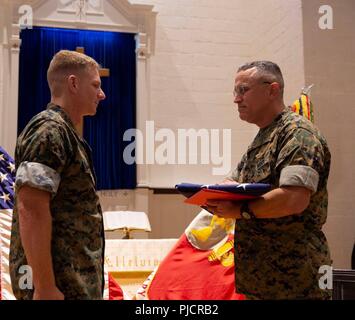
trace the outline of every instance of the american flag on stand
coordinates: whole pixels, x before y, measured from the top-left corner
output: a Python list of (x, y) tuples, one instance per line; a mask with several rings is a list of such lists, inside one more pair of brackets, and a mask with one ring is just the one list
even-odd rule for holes
[(15, 168), (14, 160), (0, 145), (0, 300), (11, 300), (15, 299), (12, 293), (10, 276), (9, 273), (9, 250), (11, 231), (12, 215), (12, 211), (14, 203)]
[(15, 174), (15, 166), (14, 161), (10, 155), (0, 146), (0, 209), (12, 209), (14, 204), (14, 196)]

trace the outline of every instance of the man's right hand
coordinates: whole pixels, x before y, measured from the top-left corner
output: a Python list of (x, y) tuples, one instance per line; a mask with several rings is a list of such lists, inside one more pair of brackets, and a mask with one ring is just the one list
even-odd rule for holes
[(33, 300), (64, 300), (64, 296), (62, 292), (55, 286), (53, 287), (46, 288), (40, 289), (35, 289), (34, 291)]
[(217, 183), (220, 185), (235, 185), (239, 183), (234, 180), (226, 178), (227, 179), (224, 179), (221, 183)]

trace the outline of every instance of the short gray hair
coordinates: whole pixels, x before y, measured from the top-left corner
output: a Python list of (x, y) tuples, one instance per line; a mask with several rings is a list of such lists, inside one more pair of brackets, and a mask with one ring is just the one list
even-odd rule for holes
[(262, 61), (255, 61), (246, 63), (239, 67), (237, 72), (244, 71), (255, 67), (257, 71), (257, 75), (265, 81), (276, 82), (280, 84), (281, 95), (283, 95), (284, 87), (284, 82), (282, 73), (280, 67), (275, 63), (274, 62), (261, 60)]

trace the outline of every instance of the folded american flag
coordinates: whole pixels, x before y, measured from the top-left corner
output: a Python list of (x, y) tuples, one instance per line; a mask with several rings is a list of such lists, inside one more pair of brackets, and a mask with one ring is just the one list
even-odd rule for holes
[(178, 191), (187, 197), (189, 197), (195, 194), (203, 189), (207, 189), (227, 192), (237, 194), (259, 196), (271, 190), (271, 185), (262, 183), (245, 183), (237, 184), (239, 183), (231, 184), (203, 184), (185, 183), (181, 183), (174, 186)]

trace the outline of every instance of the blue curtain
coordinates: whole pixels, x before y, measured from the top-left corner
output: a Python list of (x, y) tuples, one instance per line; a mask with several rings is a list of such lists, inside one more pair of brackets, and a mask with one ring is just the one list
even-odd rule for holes
[(25, 29), (21, 31), (20, 36), (22, 41), (20, 50), (18, 135), (34, 115), (45, 109), (47, 104), (50, 100), (50, 94), (46, 74), (49, 64), (54, 54), (62, 49), (75, 50), (77, 46), (84, 47), (86, 54), (94, 58), (102, 67), (110, 69), (110, 77), (102, 77), (102, 86), (107, 98), (100, 103), (96, 116), (86, 118), (84, 122), (84, 137), (93, 150), (93, 158), (97, 179), (98, 190), (107, 189), (132, 189), (136, 187), (136, 164), (128, 165), (123, 162), (123, 150), (130, 142), (122, 141), (125, 130), (136, 127), (136, 67), (134, 34), (111, 32), (78, 30), (38, 27), (31, 29)]

